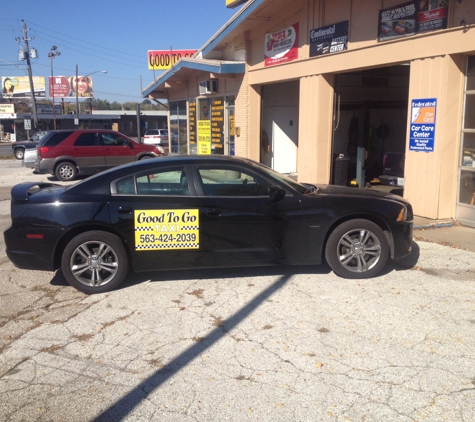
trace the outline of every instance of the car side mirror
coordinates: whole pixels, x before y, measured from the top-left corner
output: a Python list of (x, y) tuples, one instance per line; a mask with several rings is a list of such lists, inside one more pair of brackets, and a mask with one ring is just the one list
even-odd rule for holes
[(276, 202), (284, 198), (286, 194), (285, 190), (279, 186), (275, 185), (273, 185), (268, 188), (268, 194), (270, 198), (271, 198)]

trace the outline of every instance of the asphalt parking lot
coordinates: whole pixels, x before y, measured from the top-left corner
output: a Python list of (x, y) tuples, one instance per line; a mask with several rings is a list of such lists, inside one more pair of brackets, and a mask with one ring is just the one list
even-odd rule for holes
[[(352, 281), (336, 277), (327, 266), (156, 272), (131, 275), (118, 291), (89, 297), (68, 286), (60, 273), (36, 272), (15, 269), (5, 256), (4, 238), (0, 239), (0, 421), (244, 421), (475, 421), (475, 252), (422, 241), (414, 242), (412, 255), (390, 265), (381, 276), (368, 280)], [(1, 160), (0, 165), (0, 191), (8, 192), (13, 183), (29, 180), (55, 181), (46, 175), (34, 175), (17, 161)], [(9, 200), (0, 200), (0, 226), (3, 231), (9, 224)]]

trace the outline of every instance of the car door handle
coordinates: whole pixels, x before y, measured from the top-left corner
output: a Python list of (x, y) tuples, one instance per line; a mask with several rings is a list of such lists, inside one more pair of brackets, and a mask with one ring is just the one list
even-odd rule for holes
[(122, 214), (131, 214), (133, 212), (133, 208), (129, 207), (119, 207), (118, 210), (119, 213)]
[(204, 211), (207, 216), (220, 216), (220, 215), (222, 212), (222, 210), (218, 209), (206, 209)]

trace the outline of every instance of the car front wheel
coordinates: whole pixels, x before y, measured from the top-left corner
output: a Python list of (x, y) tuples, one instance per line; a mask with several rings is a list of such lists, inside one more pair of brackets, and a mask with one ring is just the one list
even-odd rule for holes
[(110, 291), (118, 287), (122, 282), (126, 276), (128, 271), (128, 264), (127, 255), (119, 237), (110, 233), (99, 231), (89, 231), (81, 234), (72, 239), (64, 250), (62, 257), (61, 266), (63, 274), (70, 285), (87, 294), (101, 293)]
[(356, 219), (347, 221), (336, 227), (329, 237), (325, 251), (325, 256), (328, 263), (335, 273), (342, 278), (354, 279), (370, 278), (375, 276), (380, 272), (387, 262), (389, 254), (389, 245), (385, 234), (381, 228), (373, 222), (363, 219)]
[(25, 150), (22, 148), (16, 148), (14, 152), (16, 159), (21, 160), (23, 159), (25, 154)]
[(76, 167), (73, 163), (69, 162), (63, 162), (59, 164), (58, 164), (55, 170), (55, 175), (59, 180), (64, 181), (70, 181), (75, 180), (75, 179), (77, 175), (77, 171)]

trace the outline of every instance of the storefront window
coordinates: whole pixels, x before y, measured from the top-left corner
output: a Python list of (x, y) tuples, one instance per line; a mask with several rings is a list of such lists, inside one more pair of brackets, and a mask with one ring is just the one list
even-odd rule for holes
[(475, 205), (475, 172), (463, 171), (461, 173), (459, 200), (460, 203), (465, 204)]
[(472, 94), (467, 93), (466, 98), (465, 112), (464, 121), (464, 129), (475, 129), (475, 92)]
[(459, 190), (458, 195), (457, 218), (461, 223), (475, 227), (475, 56), (470, 56), (467, 61), (464, 109), (463, 115), (464, 117), (462, 131), (459, 174)]
[(187, 138), (188, 121), (186, 107), (186, 101), (175, 101), (170, 103), (169, 109), (170, 117), (169, 137), (170, 147), (170, 153), (175, 154), (188, 154)]

